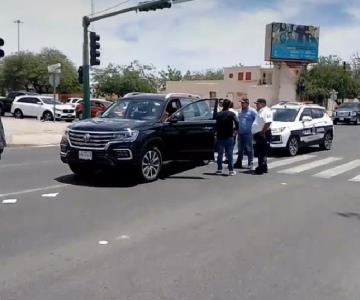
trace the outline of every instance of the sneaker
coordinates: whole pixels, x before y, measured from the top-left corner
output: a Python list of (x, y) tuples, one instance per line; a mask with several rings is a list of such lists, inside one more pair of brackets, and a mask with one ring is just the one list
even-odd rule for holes
[(236, 175), (236, 171), (229, 171), (229, 176), (233, 176)]
[(222, 174), (222, 170), (217, 170), (216, 173), (217, 175), (221, 175)]
[(253, 163), (249, 163), (248, 165), (248, 169), (251, 171), (254, 171), (254, 164)]

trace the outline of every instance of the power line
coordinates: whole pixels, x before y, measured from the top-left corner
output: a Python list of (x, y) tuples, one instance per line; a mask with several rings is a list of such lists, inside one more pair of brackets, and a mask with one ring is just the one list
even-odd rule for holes
[(92, 16), (102, 13), (109, 11), (118, 7), (127, 3), (131, 1), (132, 0), (128, 0), (121, 2), (113, 6), (103, 10), (93, 13), (92, 13), (91, 17)]

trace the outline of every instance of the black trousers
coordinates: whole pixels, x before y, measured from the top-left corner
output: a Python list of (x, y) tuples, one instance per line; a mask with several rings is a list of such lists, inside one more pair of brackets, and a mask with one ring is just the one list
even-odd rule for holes
[(265, 134), (264, 136), (261, 132), (254, 134), (255, 146), (255, 150), (257, 154), (258, 160), (258, 166), (259, 170), (264, 172), (268, 170), (267, 163), (267, 158), (269, 153), (271, 140), (271, 132), (269, 129)]

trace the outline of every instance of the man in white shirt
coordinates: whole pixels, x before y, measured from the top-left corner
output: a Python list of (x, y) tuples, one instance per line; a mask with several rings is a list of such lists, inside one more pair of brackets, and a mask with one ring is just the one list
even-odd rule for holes
[(255, 148), (257, 153), (258, 159), (258, 166), (255, 170), (255, 174), (259, 174), (260, 175), (268, 172), (267, 159), (268, 153), (270, 148), (271, 138), (271, 133), (270, 126), (273, 120), (273, 115), (271, 109), (267, 107), (266, 100), (261, 98), (255, 102), (258, 113), (252, 126), (252, 132), (255, 142)]

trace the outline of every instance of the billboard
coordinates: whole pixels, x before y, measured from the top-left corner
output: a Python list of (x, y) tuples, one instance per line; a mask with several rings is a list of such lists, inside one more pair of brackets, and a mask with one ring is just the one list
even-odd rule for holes
[(318, 60), (319, 38), (320, 28), (315, 26), (296, 25), (284, 23), (272, 23), (267, 25), (266, 30), (265, 60), (272, 61), (290, 61), (313, 62)]

